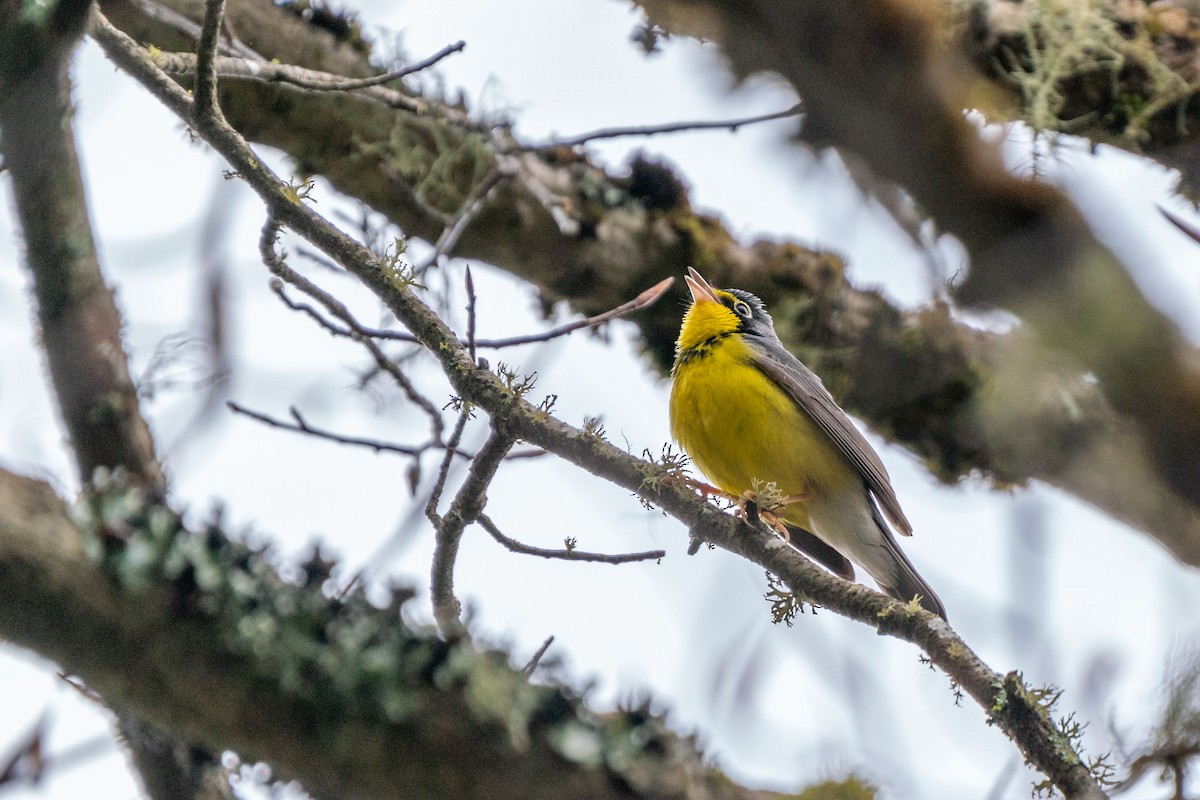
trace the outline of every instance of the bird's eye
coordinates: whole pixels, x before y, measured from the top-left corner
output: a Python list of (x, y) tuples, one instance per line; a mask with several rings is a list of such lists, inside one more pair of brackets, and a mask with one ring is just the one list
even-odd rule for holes
[(752, 311), (748, 304), (742, 301), (736, 301), (734, 305), (734, 309), (736, 313), (743, 317), (748, 318), (752, 317)]

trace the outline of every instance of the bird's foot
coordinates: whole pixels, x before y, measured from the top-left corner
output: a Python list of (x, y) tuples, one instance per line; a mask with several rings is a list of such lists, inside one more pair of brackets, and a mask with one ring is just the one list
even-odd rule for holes
[(757, 493), (752, 490), (746, 490), (738, 500), (736, 515), (744, 519), (752, 525), (756, 525), (760, 520), (772, 528), (787, 542), (791, 543), (790, 532), (774, 509), (781, 507), (778, 503), (774, 503), (770, 509), (760, 507), (757, 498)]

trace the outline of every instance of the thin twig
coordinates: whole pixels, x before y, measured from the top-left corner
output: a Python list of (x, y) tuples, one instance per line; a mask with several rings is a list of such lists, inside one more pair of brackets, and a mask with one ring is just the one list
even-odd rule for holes
[(227, 401), (226, 406), (232, 411), (273, 427), (297, 432), (338, 443), (366, 447), (376, 452), (392, 452), (408, 456), (416, 456), (437, 445), (433, 442), (417, 446), (404, 446), (373, 439), (345, 436), (311, 426), (295, 407), (290, 407), (289, 412), (296, 422), (292, 423), (244, 407), (233, 401)]
[(572, 322), (541, 333), (500, 339), (476, 340), (476, 346), (483, 348), (501, 348), (547, 341), (573, 332), (580, 329), (599, 325), (637, 310), (641, 310), (653, 304), (673, 285), (675, 278), (668, 277), (641, 293), (637, 297), (610, 310), (594, 316)]
[[(641, 293), (637, 297), (603, 313), (571, 322), (543, 332), (499, 339), (474, 339), (475, 349), (499, 349), (549, 341), (572, 333), (577, 330), (600, 325), (630, 313), (647, 308), (661, 298), (674, 282), (674, 277), (668, 277)], [(353, 331), (342, 329), (322, 317), (312, 307), (289, 300), (281, 291), (275, 290), (284, 302), (292, 308), (308, 314), (333, 333), (354, 338), (359, 336), (418, 344), (418, 339), (408, 332), (371, 328), (355, 323)], [(470, 346), (469, 338), (459, 341), (465, 348)]]
[[(250, 51), (257, 58), (248, 64), (241, 59), (230, 57), (215, 58), (212, 63), (221, 77), (235, 77), (290, 84), (299, 88), (315, 91), (358, 91), (380, 87), (393, 81), (429, 68), (451, 54), (462, 51), (467, 46), (463, 40), (445, 47), (425, 60), (378, 75), (365, 78), (348, 78), (329, 73), (288, 65), (266, 63), (265, 59)], [(188, 58), (187, 53), (157, 53), (159, 67), (168, 73), (185, 75), (194, 70), (197, 63)], [(366, 93), (392, 107), (414, 110), (416, 101), (409, 99), (405, 101), (402, 95), (394, 90)]]
[[(301, 91), (347, 91), (387, 107), (422, 116), (440, 115), (470, 130), (482, 130), (484, 126), (471, 120), (464, 114), (453, 109), (444, 108), (384, 86), (370, 86), (365, 88), (348, 90), (339, 85), (348, 79), (342, 76), (292, 65), (278, 64), (230, 56), (219, 56), (214, 61), (218, 76), (223, 79), (240, 79), (268, 83), (288, 84)], [(156, 52), (153, 57), (154, 63), (167, 74), (184, 78), (194, 75), (196, 70), (196, 56), (190, 53)]]
[[(286, 292), (284, 279), (273, 278), (269, 285), (270, 290), (289, 308), (307, 315), (328, 332), (335, 335), (353, 339), (357, 339), (364, 335), (364, 331), (357, 331), (349, 327), (343, 327), (325, 317), (312, 305), (291, 299)], [(369, 334), (371, 338), (395, 338), (415, 344), (415, 338), (406, 333), (396, 332), (404, 337), (381, 337)]]
[(436, 480), (426, 505), (425, 512), (427, 518), (436, 528), (442, 524), (442, 516), (436, 511), (448, 477), (450, 466), (459, 446), (467, 422), (471, 416), (470, 406), (464, 405), (461, 410), (446, 445), (446, 449), (438, 471)]
[[(344, 305), (308, 279), (290, 268), (275, 247), (280, 228), (279, 224), (270, 213), (262, 231), (259, 244), (261, 258), (270, 271), (280, 280), (285, 281), (316, 300), (348, 327), (349, 333), (330, 323), (314, 310), (307, 307), (299, 307), (333, 333), (355, 339), (371, 354), (379, 368), (391, 377), (408, 399), (424, 411), (433, 426), (433, 438), (440, 442), (444, 431), (444, 423), (440, 412), (415, 386), (401, 370), (364, 331), (363, 327)], [(289, 305), (293, 305), (280, 290), (275, 293)]]
[(467, 227), (483, 208), (491, 194), (507, 175), (497, 169), (490, 172), (474, 186), (455, 214), (445, 219), (445, 225), (430, 254), (418, 264), (414, 264), (414, 274), (419, 277), (438, 262), (444, 256), (451, 252)]
[(448, 45), (438, 52), (423, 60), (402, 68), (393, 71), (394, 79), (401, 78), (429, 68), (436, 64), (447, 56), (462, 51), (466, 45), (465, 41), (461, 40), (458, 42)]
[(554, 635), (550, 635), (533, 655), (523, 668), (522, 671), (523, 676), (528, 679), (533, 673), (555, 639)]
[[(432, 440), (420, 445), (408, 446), (367, 438), (346, 436), (314, 427), (306, 421), (296, 407), (289, 407), (289, 413), (296, 422), (291, 422), (260, 412), (249, 409), (233, 401), (226, 401), (226, 407), (233, 412), (275, 428), (297, 432), (337, 443), (364, 447), (377, 452), (391, 452), (408, 456), (418, 456), (430, 450), (446, 449), (446, 444)], [(528, 448), (523, 450), (511, 452), (506, 456), (506, 460), (511, 460), (542, 457), (548, 453), (540, 448)], [(455, 448), (454, 456), (468, 461), (475, 458), (475, 454)]]
[(632, 136), (650, 136), (660, 134), (702, 130), (725, 129), (734, 132), (744, 126), (801, 115), (804, 111), (803, 104), (799, 103), (787, 110), (756, 116), (716, 121), (696, 121), (672, 123), (654, 126), (634, 126), (606, 128), (572, 137), (535, 145), (528, 145), (519, 149), (533, 151), (564, 147), (574, 147), (596, 140)]
[[(474, 339), (475, 349), (499, 349), (548, 341), (584, 328), (597, 326), (630, 313), (647, 308), (659, 299), (674, 284), (674, 278), (669, 277), (641, 293), (634, 299), (601, 314), (568, 323), (540, 333), (497, 339)], [(418, 339), (408, 332), (367, 327), (355, 321), (353, 329), (342, 328), (323, 317), (311, 306), (291, 300), (282, 290), (282, 286), (272, 285), (272, 289), (286, 305), (293, 309), (307, 314), (332, 333), (351, 338), (365, 337), (410, 343), (419, 343)], [(461, 345), (469, 348), (471, 343), (469, 338), (460, 340)]]
[(610, 564), (623, 564), (665, 558), (666, 552), (661, 550), (622, 554), (605, 554), (580, 551), (573, 549), (547, 549), (528, 545), (504, 535), (487, 515), (481, 513), (476, 521), (491, 537), (511, 552), (551, 559), (605, 563)]
[(465, 271), (465, 284), (468, 297), (467, 302), (467, 336), (466, 345), (472, 362), (476, 362), (476, 341), (475, 337), (476, 327), (476, 297), (474, 284), (469, 264)]
[(466, 42), (461, 40), (443, 48), (431, 56), (421, 61), (372, 77), (357, 79), (343, 78), (339, 79), (334, 76), (323, 75), (319, 78), (308, 77), (294, 73), (281, 73), (287, 75), (282, 80), (302, 88), (324, 91), (353, 91), (383, 85), (431, 67), (453, 53), (461, 52), (466, 46)]

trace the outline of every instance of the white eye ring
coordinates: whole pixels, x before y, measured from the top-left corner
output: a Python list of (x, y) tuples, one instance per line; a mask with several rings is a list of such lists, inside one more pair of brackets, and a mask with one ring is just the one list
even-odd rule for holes
[(744, 301), (737, 301), (734, 305), (735, 312), (744, 317), (749, 318), (752, 316), (752, 310)]

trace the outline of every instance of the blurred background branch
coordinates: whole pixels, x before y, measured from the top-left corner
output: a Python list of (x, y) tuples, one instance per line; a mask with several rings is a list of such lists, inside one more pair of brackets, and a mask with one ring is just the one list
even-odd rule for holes
[[(166, 491), (166, 480), (129, 371), (122, 334), (122, 318), (99, 264), (72, 124), (70, 65), (73, 50), (82, 34), (92, 3), (78, 0), (50, 5), (39, 15), (15, 2), (0, 3), (0, 121), (0, 153), (11, 176), (38, 316), (40, 339), (80, 482), (86, 484), (101, 470), (122, 470), (134, 483), (160, 493)], [(129, 709), (115, 707), (134, 763), (147, 790), (156, 798), (221, 798), (227, 782), (212, 756), (129, 714)], [(18, 602), (17, 615), (31, 616), (19, 603), (38, 603), (26, 593)], [(21, 559), (7, 559), (7, 570), (22, 570)], [(11, 497), (5, 508), (19, 507), (29, 500)], [(87, 593), (78, 586), (77, 600), (87, 603)]]

